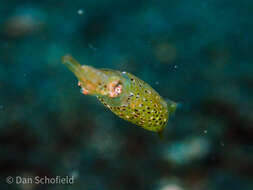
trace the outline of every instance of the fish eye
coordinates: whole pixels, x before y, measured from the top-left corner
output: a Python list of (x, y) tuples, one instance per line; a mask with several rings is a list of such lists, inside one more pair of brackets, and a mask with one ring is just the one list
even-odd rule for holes
[(115, 88), (116, 89), (114, 89), (117, 94), (120, 94), (122, 91), (122, 85), (119, 83), (118, 83)]
[(119, 81), (114, 81), (110, 83), (109, 84), (109, 96), (111, 97), (115, 97), (122, 93), (123, 86), (121, 82)]

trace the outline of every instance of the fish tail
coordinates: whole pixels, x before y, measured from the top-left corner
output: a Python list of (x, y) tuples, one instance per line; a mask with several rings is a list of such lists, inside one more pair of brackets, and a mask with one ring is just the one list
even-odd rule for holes
[(162, 130), (158, 132), (159, 139), (162, 141), (164, 141), (164, 139), (165, 141), (164, 134), (163, 130)]

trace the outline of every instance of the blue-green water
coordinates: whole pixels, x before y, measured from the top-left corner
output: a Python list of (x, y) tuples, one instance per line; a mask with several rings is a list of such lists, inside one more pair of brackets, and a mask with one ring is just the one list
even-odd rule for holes
[[(253, 189), (253, 140), (253, 27), (252, 23), (253, 13), (253, 1), (247, 0), (240, 1), (230, 0), (177, 0), (145, 1), (87, 0), (59, 1), (13, 0), (0, 2), (0, 163), (1, 189), (48, 189), (127, 190), (131, 189), (142, 190), (249, 190)], [(182, 106), (178, 109), (165, 130), (165, 140), (161, 142), (156, 134), (146, 131), (122, 120), (100, 105), (95, 98), (80, 94), (76, 79), (61, 63), (61, 57), (66, 54), (71, 54), (81, 63), (100, 68), (108, 68), (130, 72), (147, 82), (163, 96), (179, 102)], [(21, 176), (25, 179), (38, 177), (73, 176), (74, 184), (32, 184), (16, 181), (16, 176)], [(6, 181), (8, 175), (15, 180), (9, 185)]]

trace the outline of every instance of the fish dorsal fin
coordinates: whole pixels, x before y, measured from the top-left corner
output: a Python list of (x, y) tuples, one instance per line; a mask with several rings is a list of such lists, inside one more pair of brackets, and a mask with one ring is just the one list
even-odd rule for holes
[(170, 115), (174, 113), (178, 106), (180, 106), (180, 104), (171, 100), (167, 99), (166, 99), (168, 110)]

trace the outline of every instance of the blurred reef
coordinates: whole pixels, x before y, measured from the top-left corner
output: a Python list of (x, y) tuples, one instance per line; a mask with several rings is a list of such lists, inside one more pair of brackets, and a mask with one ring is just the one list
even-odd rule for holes
[[(72, 189), (103, 190), (234, 190), (253, 190), (253, 28), (252, 21), (253, 15), (253, 1), (249, 0), (238, 1), (232, 0), (169, 0), (130, 0), (79, 0), (67, 1), (47, 0), (41, 1), (29, 0), (0, 1), (0, 174), (1, 178), (0, 189), (43, 190)], [(181, 103), (181, 107), (169, 123), (165, 132), (165, 141), (161, 142), (156, 134), (144, 130), (120, 119), (107, 110), (94, 98), (82, 95), (79, 91), (75, 77), (61, 64), (61, 57), (67, 53), (73, 55), (83, 64), (91, 65), (98, 68), (109, 68), (130, 72), (147, 82), (165, 98), (169, 98)], [(71, 185), (24, 185), (16, 184), (8, 185), (5, 181), (6, 176), (67, 176), (75, 176), (75, 183)]]

